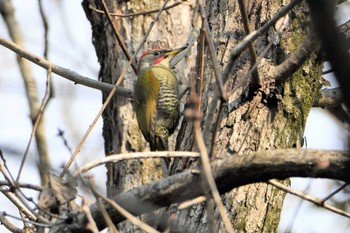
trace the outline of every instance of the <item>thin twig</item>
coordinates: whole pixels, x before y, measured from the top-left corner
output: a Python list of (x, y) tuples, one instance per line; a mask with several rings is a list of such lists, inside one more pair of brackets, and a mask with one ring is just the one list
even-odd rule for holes
[[(101, 201), (101, 197), (102, 195), (97, 192), (93, 185), (93, 180), (91, 176), (89, 177), (88, 178), (88, 184), (90, 189), (94, 196), (96, 200), (97, 205), (99, 208), (106, 222), (109, 229), (108, 229), (110, 233), (119, 233), (119, 232), (108, 214), (105, 207)], [(82, 180), (84, 181), (83, 178)]]
[(22, 197), (18, 195), (18, 191), (16, 190), (17, 186), (9, 170), (6, 170), (9, 172), (7, 173), (4, 168), (8, 169), (7, 168), (6, 162), (3, 157), (2, 153), (0, 153), (2, 158), (3, 162), (0, 161), (0, 172), (3, 176), (9, 185), (8, 189), (0, 189), (0, 192), (2, 192), (17, 208), (29, 218), (35, 221), (37, 220), (37, 216), (36, 214)]
[(147, 224), (143, 222), (126, 210), (119, 205), (114, 201), (110, 199), (105, 197), (102, 195), (98, 193), (99, 197), (109, 204), (114, 208), (123, 216), (131, 222), (132, 224), (137, 226), (142, 230), (149, 233), (158, 233), (160, 232), (156, 230)]
[(329, 74), (334, 72), (335, 71), (331, 68), (330, 68), (327, 70), (322, 72), (322, 76), (323, 75)]
[[(7, 165), (6, 159), (5, 158), (1, 150), (0, 151), (0, 159), (4, 162), (2, 163), (6, 170), (8, 174), (8, 177), (6, 177), (4, 176), (7, 181), (8, 181), (11, 186), (15, 186), (14, 179), (13, 175), (12, 175), (11, 171)], [(0, 162), (1, 164), (1, 160)]]
[(197, 40), (197, 37), (198, 39), (200, 33), (199, 32), (198, 28), (193, 28), (187, 41), (186, 42), (185, 46), (183, 46), (187, 48), (184, 49), (173, 58), (171, 60), (169, 63), (169, 67), (172, 69), (190, 52), (193, 45)]
[[(34, 199), (30, 198), (27, 198), (19, 187), (21, 187), (18, 182), (15, 182), (12, 176), (10, 171), (7, 166), (6, 161), (3, 157), (4, 156), (0, 153), (3, 163), (0, 162), (0, 172), (4, 177), (6, 179), (8, 188), (2, 189), (0, 189), (0, 193), (1, 192), (14, 204), (19, 208), (19, 209), (24, 207), (25, 211), (20, 211), (25, 214), (29, 213), (35, 215), (35, 217), (39, 219), (43, 222), (49, 222), (44, 218), (40, 215), (38, 215), (26, 201), (27, 200), (31, 202), (36, 206), (38, 205), (32, 200)], [(4, 166), (6, 168), (7, 172), (4, 170)], [(37, 189), (41, 189), (41, 187), (37, 187)]]
[(48, 57), (48, 49), (49, 51), (48, 42), (48, 30), (49, 30), (47, 18), (43, 8), (42, 1), (43, 0), (38, 0), (39, 4), (39, 9), (41, 18), (44, 28), (44, 58), (47, 59)]
[(4, 215), (0, 213), (0, 220), (1, 224), (5, 226), (10, 232), (15, 233), (21, 233), (23, 232), (22, 229), (17, 227), (8, 220)]
[(133, 224), (138, 227), (142, 230), (146, 232), (153, 233), (157, 233), (159, 232), (147, 224), (143, 222), (123, 208), (114, 201), (110, 199), (105, 197), (96, 190), (92, 185), (91, 179), (89, 179), (89, 184), (90, 188), (94, 195), (97, 200), (97, 204), (101, 211), (101, 212), (105, 219), (110, 229), (108, 230), (111, 230), (111, 228), (116, 230), (114, 225), (107, 212), (105, 207), (100, 200), (101, 199), (102, 199), (109, 204), (114, 208), (123, 216)]
[(231, 223), (227, 215), (220, 196), (217, 189), (212, 173), (210, 165), (208, 153), (206, 148), (200, 126), (200, 119), (201, 113), (200, 107), (202, 92), (202, 85), (204, 74), (204, 37), (209, 47), (211, 59), (213, 63), (215, 75), (218, 83), (221, 95), (221, 99), (226, 102), (226, 93), (224, 89), (222, 81), (221, 72), (218, 64), (213, 42), (212, 37), (210, 33), (209, 25), (207, 20), (203, 1), (200, 0), (199, 3), (202, 20), (202, 27), (201, 44), (202, 48), (200, 54), (201, 58), (200, 62), (199, 83), (197, 91), (196, 92), (193, 85), (190, 96), (190, 100), (195, 104), (194, 108), (191, 112), (194, 117), (194, 134), (195, 138), (200, 154), (202, 169), (204, 172), (205, 181), (206, 180), (212, 195), (215, 203), (218, 209), (226, 229), (229, 232), (233, 232), (233, 228)]
[[(249, 70), (244, 76), (242, 79), (243, 82), (255, 72), (262, 59), (268, 52), (271, 48), (274, 40), (271, 40), (266, 46), (263, 50), (259, 55), (259, 57), (255, 63), (253, 63), (253, 64)], [(272, 67), (271, 65), (270, 69), (274, 69), (276, 67)], [(275, 34), (274, 36), (276, 39), (277, 35), (277, 34)], [(235, 90), (232, 91), (235, 92), (237, 88), (236, 87)], [(302, 65), (303, 63), (299, 64)], [(288, 77), (290, 76), (285, 76)], [(271, 78), (274, 79), (276, 78)]]
[(328, 195), (321, 200), (321, 204), (325, 204), (323, 203), (325, 202), (335, 195), (341, 191), (347, 186), (350, 184), (348, 183), (344, 183), (344, 184)]
[[(105, 92), (109, 93), (112, 89), (114, 85), (106, 83), (97, 81), (79, 74), (74, 71), (68, 69), (57, 65), (41, 57), (31, 53), (25, 50), (16, 44), (0, 36), (0, 45), (4, 46), (17, 54), (22, 57), (46, 69), (50, 68), (51, 66), (52, 72), (62, 77), (74, 82), (75, 84), (79, 84)], [(116, 91), (117, 95), (129, 98), (133, 98), (133, 90), (121, 87), (117, 87)]]
[(261, 27), (257, 30), (253, 32), (248, 35), (239, 43), (231, 50), (229, 58), (227, 63), (222, 74), (224, 84), (226, 82), (231, 71), (234, 66), (234, 63), (240, 54), (251, 44), (260, 36), (264, 33), (272, 26), (283, 16), (289, 12), (293, 7), (302, 1), (303, 0), (294, 0), (280, 10), (277, 14), (273, 16), (271, 20), (267, 22)]
[[(270, 79), (279, 82), (284, 82), (286, 78), (287, 78), (297, 70), (301, 67), (301, 66), (309, 56), (313, 48), (312, 46), (308, 46), (309, 35), (304, 41), (298, 48), (298, 49), (291, 54), (284, 62), (277, 66), (268, 66), (269, 71)], [(276, 32), (273, 37), (267, 45), (259, 55), (259, 57), (249, 70), (244, 76), (241, 80), (241, 83), (237, 85), (237, 86), (229, 95), (229, 109), (237, 108), (239, 100), (249, 87), (248, 85), (244, 86), (245, 83), (248, 77), (253, 76), (256, 70), (262, 59), (268, 52), (277, 38), (280, 32), (284, 28), (281, 28), (285, 25), (281, 23), (279, 28), (277, 28)]]
[(25, 214), (27, 217), (28, 218), (33, 220), (34, 221), (38, 220), (37, 219), (37, 218), (33, 212), (26, 207), (23, 203), (14, 193), (6, 191), (0, 190), (6, 198), (10, 201), (16, 206), (18, 210)]
[(200, 155), (203, 172), (210, 189), (211, 193), (216, 204), (226, 229), (228, 232), (233, 233), (234, 231), (231, 223), (230, 220), (227, 215), (225, 208), (223, 204), (213, 177), (212, 170), (211, 170), (209, 158), (206, 147), (204, 142), (202, 133), (200, 127), (200, 122), (197, 118), (194, 122), (194, 132), (197, 145), (200, 152)]
[(292, 194), (317, 205), (317, 206), (321, 206), (326, 209), (333, 212), (346, 217), (349, 218), (350, 218), (350, 213), (344, 211), (337, 208), (326, 203), (322, 203), (322, 200), (318, 198), (312, 197), (301, 192), (295, 190), (286, 185), (283, 184), (275, 180), (269, 180), (268, 183), (277, 187), (287, 192), (288, 193)]
[[(38, 127), (43, 116), (44, 111), (48, 100), (50, 96), (50, 88), (51, 76), (52, 72), (51, 71), (51, 67), (49, 66), (48, 68), (47, 75), (46, 90), (37, 116), (28, 142), (27, 145), (24, 155), (22, 159), (18, 174), (16, 179), (16, 183), (18, 183), (21, 175), (22, 170), (24, 166), (29, 150), (32, 141), (36, 133), (36, 131)], [(49, 168), (49, 163), (50, 162), (43, 158), (42, 159), (46, 160), (39, 165), (43, 167), (39, 167), (41, 175), (41, 179), (43, 180), (43, 176), (47, 176), (47, 172)], [(39, 160), (41, 159), (40, 157)]]
[(33, 220), (33, 221), (37, 221), (37, 219), (45, 223), (48, 223), (49, 221), (43, 217), (37, 214), (27, 202), (24, 197), (24, 195), (20, 189), (18, 189), (18, 185), (13, 180), (6, 172), (4, 168), (5, 165), (0, 161), (0, 172), (4, 177), (8, 183), (10, 187), (7, 189), (0, 189), (0, 193), (1, 191), (15, 206), (29, 218)]
[[(228, 96), (224, 88), (221, 69), (219, 66), (215, 47), (214, 49), (214, 44), (207, 18), (206, 13), (204, 8), (204, 4), (202, 0), (200, 0), (199, 3), (200, 11), (202, 19), (202, 30), (205, 36), (206, 41), (208, 46), (210, 55), (214, 70), (215, 75), (219, 88), (221, 96), (220, 103), (220, 109), (216, 121), (215, 129), (212, 141), (211, 150), (209, 155), (212, 156), (213, 149), (215, 145), (215, 141), (217, 137), (218, 133), (218, 129), (219, 123), (221, 120), (222, 115), (223, 111), (223, 106), (222, 102), (227, 102), (228, 98)], [(201, 64), (201, 68), (200, 73), (202, 78), (204, 75), (204, 64)], [(202, 53), (204, 56), (204, 41), (201, 41), (202, 45)], [(198, 93), (202, 93), (202, 92), (201, 88)], [(201, 62), (203, 63), (203, 58), (202, 56)]]
[(98, 166), (109, 163), (114, 163), (125, 160), (138, 159), (159, 158), (170, 157), (168, 158), (179, 157), (199, 157), (199, 153), (195, 152), (177, 151), (159, 151), (157, 152), (138, 152), (132, 153), (114, 154), (91, 161), (82, 166), (77, 170), (72, 173), (73, 177), (86, 172)]
[(207, 200), (205, 196), (200, 196), (198, 197), (197, 197), (191, 200), (186, 201), (178, 205), (177, 209), (180, 210), (188, 208), (194, 205), (196, 205), (206, 201)]
[(271, 67), (270, 71), (271, 75), (271, 79), (276, 80), (277, 83), (284, 83), (287, 78), (289, 77), (301, 67), (309, 57), (310, 55), (315, 49), (319, 44), (313, 32), (310, 32), (309, 34), (305, 36), (304, 40), (296, 50), (282, 63), (277, 66), (273, 67)]
[(58, 133), (57, 136), (58, 136), (62, 139), (65, 146), (68, 150), (70, 153), (71, 154), (73, 153), (71, 148), (68, 143), (68, 141), (65, 137), (64, 135), (64, 131), (60, 129), (58, 129)]
[(210, 149), (209, 158), (213, 159), (215, 155), (214, 151), (215, 151), (216, 147), (215, 149), (216, 144), (218, 141), (219, 132), (220, 126), (221, 121), (224, 114), (225, 106), (227, 106), (227, 104), (220, 100), (220, 104), (218, 114), (215, 122), (215, 126), (212, 138), (211, 145)]
[[(43, 7), (42, 0), (39, 0), (39, 8), (40, 14), (44, 29), (44, 50), (43, 55), (46, 60), (48, 60), (49, 52), (49, 26), (46, 14)], [(50, 99), (55, 95), (54, 93), (54, 89), (53, 82), (51, 82), (50, 85)]]
[[(205, 56), (205, 36), (203, 30), (200, 35), (200, 60), (199, 69), (198, 82), (195, 81), (197, 80), (193, 80), (193, 86), (192, 84), (193, 89), (191, 93), (193, 94), (197, 93), (197, 98), (198, 98), (197, 102), (196, 111), (199, 112), (201, 111), (201, 104), (198, 103), (202, 103), (203, 91), (203, 84), (205, 68), (205, 64), (204, 60)], [(195, 84), (197, 83), (197, 88), (195, 92)]]
[(89, 206), (84, 205), (82, 208), (82, 209), (86, 214), (87, 218), (89, 222), (89, 223), (87, 228), (94, 233), (99, 233), (99, 231), (97, 227), (96, 223), (91, 214), (91, 212), (89, 208), (87, 207)]
[(350, 87), (350, 79), (349, 81), (350, 73), (349, 65), (350, 63), (350, 57), (348, 51), (349, 47), (348, 43), (345, 38), (340, 32), (337, 27), (334, 16), (335, 12), (335, 1), (316, 0), (306, 0), (309, 6), (311, 19), (317, 36), (321, 42), (323, 51), (327, 60), (329, 61), (331, 66), (334, 70), (334, 74), (336, 78), (339, 83), (343, 93), (344, 97), (344, 103), (349, 110), (350, 108), (350, 92), (348, 91)]
[(23, 202), (13, 193), (8, 191), (9, 190), (0, 190), (5, 197), (16, 206), (18, 210), (25, 214), (27, 217), (28, 218), (34, 221), (38, 220), (37, 219), (36, 215), (29, 209), (25, 206)]
[(14, 193), (16, 196), (24, 205), (29, 210), (34, 214), (37, 219), (35, 220), (37, 221), (48, 224), (50, 224), (50, 221), (43, 216), (36, 212), (32, 207), (26, 200), (32, 202), (36, 207), (37, 205), (32, 198), (30, 198), (26, 197), (22, 191), (23, 190), (18, 189), (14, 189)]
[(4, 168), (5, 168), (5, 164), (4, 163), (0, 161), (0, 171), (5, 179), (11, 187), (12, 188), (16, 187), (15, 183), (12, 177), (13, 176), (8, 175), (10, 174), (9, 169), (8, 171), (7, 169), (8, 173), (6, 172)]
[(113, 223), (113, 222), (107, 212), (101, 201), (101, 197), (100, 199), (98, 196), (94, 196), (96, 197), (97, 206), (98, 205), (104, 218), (107, 223), (108, 227), (108, 232), (111, 233), (119, 233), (119, 232), (116, 227)]
[[(137, 16), (146, 15), (159, 12), (159, 9), (154, 9), (156, 10), (152, 10), (136, 13), (128, 14), (124, 14), (110, 13), (111, 16), (116, 17), (126, 18), (127, 17), (133, 17)], [(183, 3), (184, 2), (175, 2), (175, 3), (164, 8), (164, 10), (167, 10), (177, 6)], [(105, 14), (105, 12), (96, 8), (90, 4), (88, 7), (98, 13)]]
[[(200, 153), (202, 168), (206, 180), (212, 195), (220, 214), (226, 229), (229, 232), (234, 232), (232, 225), (227, 215), (220, 196), (217, 189), (210, 165), (208, 153), (206, 148), (201, 130), (200, 125), (200, 121), (199, 119), (201, 115), (199, 98), (202, 94), (202, 89), (198, 89), (198, 94), (196, 97), (196, 92), (194, 91), (194, 87), (193, 85), (190, 96), (190, 100), (196, 104), (194, 113), (194, 134), (196, 143)], [(199, 75), (203, 75), (203, 67), (199, 69), (202, 70)], [(202, 82), (203, 76), (199, 78), (199, 82)]]
[[(246, 35), (250, 34), (249, 21), (248, 15), (247, 12), (246, 5), (244, 0), (239, 0), (238, 2), (240, 9), (244, 30)], [(256, 64), (257, 60), (257, 57), (256, 52), (254, 48), (254, 42), (251, 42), (248, 47), (250, 55), (250, 59), (251, 65)], [(252, 74), (254, 83), (258, 84), (259, 83), (259, 79), (257, 70), (255, 69), (253, 69), (253, 73)]]
[[(285, 233), (291, 233), (295, 222), (296, 222), (297, 217), (301, 209), (301, 207), (305, 200), (301, 198), (298, 201), (298, 202), (293, 210), (293, 212), (288, 224), (286, 227)], [(313, 181), (314, 180), (309, 179), (309, 181), (307, 185), (302, 192), (302, 194), (303, 192), (306, 196), (309, 191), (312, 185)]]
[(213, 66), (216, 79), (218, 83), (219, 88), (221, 95), (222, 100), (225, 102), (227, 101), (227, 94), (224, 88), (222, 75), (221, 70), (219, 66), (215, 48), (214, 45), (213, 40), (205, 11), (204, 6), (203, 0), (199, 0), (200, 14), (201, 12), (202, 22), (202, 29), (204, 32), (209, 50)]
[[(43, 189), (41, 188), (43, 187), (32, 184), (28, 183), (17, 183), (16, 186), (22, 188), (31, 189), (36, 191), (40, 191)], [(11, 184), (9, 182), (5, 181), (0, 181), (0, 186), (11, 186)]]
[(68, 169), (77, 156), (80, 151), (82, 146), (86, 140), (92, 129), (95, 125), (112, 98), (113, 97), (117, 87), (123, 79), (132, 63), (141, 49), (152, 29), (155, 23), (169, 0), (166, 0), (155, 17), (148, 29), (142, 41), (131, 58), (126, 66), (120, 75), (108, 96), (107, 97), (103, 105), (93, 121), (84, 135), (70, 159), (65, 166), (63, 170), (60, 175), (60, 177), (63, 177), (68, 170)]
[[(99, 0), (101, 4), (109, 22), (112, 28), (116, 38), (124, 54), (129, 61), (130, 61), (132, 56), (129, 53), (126, 46), (123, 41), (122, 38), (114, 24), (113, 20), (106, 5), (105, 0)], [(136, 75), (137, 73), (137, 67), (133, 61), (132, 60), (131, 65)], [(119, 78), (121, 78), (120, 76)]]
[(23, 219), (7, 213), (3, 211), (1, 212), (0, 210), (0, 215), (7, 216), (18, 220), (23, 221), (27, 223), (29, 223), (33, 225), (41, 227), (50, 228), (53, 226), (50, 224), (41, 223), (29, 220)]

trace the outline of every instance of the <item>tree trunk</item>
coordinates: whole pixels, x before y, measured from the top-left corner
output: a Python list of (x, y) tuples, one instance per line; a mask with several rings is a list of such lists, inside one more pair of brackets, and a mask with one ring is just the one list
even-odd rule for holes
[[(250, 85), (249, 91), (236, 108), (225, 104), (221, 105), (220, 94), (209, 53), (205, 53), (205, 66), (202, 93), (201, 109), (203, 113), (201, 126), (208, 151), (212, 150), (215, 157), (233, 156), (237, 153), (246, 154), (254, 151), (278, 148), (300, 148), (303, 143), (303, 133), (307, 117), (317, 90), (320, 86), (319, 81), (319, 65), (313, 56), (292, 76), (282, 83), (271, 80), (268, 70), (284, 61), (302, 42), (306, 34), (305, 24), (308, 20), (304, 13), (308, 11), (302, 3), (289, 14), (291, 22), (287, 31), (280, 35), (280, 42), (274, 44), (267, 55), (259, 56), (277, 33), (272, 28), (254, 43), (259, 58), (263, 58), (258, 68), (259, 85), (249, 76), (245, 77), (251, 66), (249, 51), (245, 52), (238, 58), (228, 79), (225, 83), (225, 90), (231, 94), (243, 85)], [(285, 193), (265, 183), (258, 183), (241, 187), (221, 197), (235, 231), (258, 232), (276, 232)], [(116, 95), (103, 114), (104, 124), (103, 131), (106, 155), (131, 151), (142, 151), (149, 149), (139, 130), (132, 107), (132, 101)], [(98, 0), (84, 0), (83, 4), (86, 14), (92, 25), (93, 41), (101, 67), (99, 77), (102, 82), (115, 83), (127, 62), (109, 23), (104, 15), (88, 8), (89, 4), (102, 10)], [(238, 1), (231, 0), (221, 1), (208, 1), (206, 8), (209, 23), (221, 68), (225, 67), (231, 50), (245, 37)], [(156, 47), (169, 48), (176, 48), (184, 45), (192, 29), (198, 21), (198, 7), (194, 5), (182, 4), (162, 13), (148, 38), (143, 50)], [(121, 162), (108, 167), (107, 194), (111, 196), (162, 177), (160, 161), (150, 160)], [(217, 211), (213, 214), (207, 211), (213, 204), (209, 202), (178, 211), (173, 206), (172, 230), (180, 232), (226, 232)], [(114, 17), (114, 24), (130, 53), (134, 52), (143, 38), (155, 14), (122, 18)], [(250, 29), (254, 31), (271, 19), (281, 7), (280, 1), (257, 0), (252, 2), (246, 0)], [(199, 61), (198, 55), (201, 48), (195, 44), (186, 58), (177, 66), (183, 91), (190, 83), (190, 77), (199, 78)], [(106, 3), (110, 12), (121, 14), (141, 12), (158, 9), (164, 1), (110, 1)], [(191, 120), (183, 119), (178, 131), (171, 139), (172, 150), (197, 150), (193, 136), (193, 124)], [(197, 162), (190, 160), (180, 160), (178, 164), (173, 163), (173, 171), (193, 166)], [(123, 81), (123, 87), (132, 88), (136, 75), (130, 68), (128, 74)], [(122, 232), (135, 232), (140, 231), (128, 224), (118, 225)], [(216, 121), (221, 107), (223, 111), (217, 128)], [(187, 98), (184, 96), (181, 103), (185, 104)], [(215, 225), (210, 224), (213, 218)], [(103, 95), (104, 101), (108, 93)]]

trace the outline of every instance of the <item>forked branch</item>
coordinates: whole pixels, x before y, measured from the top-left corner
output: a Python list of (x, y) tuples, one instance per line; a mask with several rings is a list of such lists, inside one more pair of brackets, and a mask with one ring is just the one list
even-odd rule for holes
[[(279, 179), (284, 179), (290, 177), (312, 177), (336, 179), (349, 182), (350, 158), (348, 153), (339, 151), (306, 150), (304, 149), (285, 149), (281, 150), (257, 152), (250, 155), (235, 155), (221, 159), (215, 160), (211, 165), (215, 181), (219, 191), (222, 194), (240, 186), (252, 183), (267, 181), (274, 178)], [(129, 212), (135, 215), (140, 215), (175, 203), (179, 203), (205, 194), (207, 190), (203, 190), (200, 179), (201, 175), (196, 171), (185, 171), (185, 172), (177, 174), (131, 190), (113, 197), (114, 201)], [(85, 213), (71, 214), (68, 221), (59, 221), (51, 230), (51, 232), (84, 232), (87, 217)], [(91, 214), (100, 230), (107, 226), (97, 204), (90, 205)], [(103, 202), (106, 210), (115, 224), (124, 220), (123, 216), (107, 203)]]

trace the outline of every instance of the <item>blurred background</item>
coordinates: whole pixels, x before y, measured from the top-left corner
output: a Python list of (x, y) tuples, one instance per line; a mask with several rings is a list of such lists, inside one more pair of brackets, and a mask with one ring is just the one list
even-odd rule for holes
[[(101, 107), (102, 100), (100, 91), (77, 85), (72, 82), (53, 74), (52, 79), (54, 90), (54, 96), (50, 100), (45, 111), (46, 129), (46, 134), (51, 162), (56, 174), (60, 172), (61, 168), (70, 157), (70, 153), (62, 138), (58, 136), (59, 130), (64, 131), (64, 136), (70, 147), (74, 150)], [(90, 25), (86, 18), (79, 1), (57, 0), (48, 0), (43, 2), (44, 11), (47, 16), (49, 27), (49, 60), (54, 63), (96, 80), (98, 75), (99, 67), (92, 42)], [(17, 63), (16, 54), (0, 45), (0, 147), (10, 169), (16, 177), (32, 128), (29, 109), (23, 81)], [(288, 194), (283, 208), (279, 232), (345, 232), (350, 230), (350, 221), (346, 218), (328, 211)], [(348, 148), (348, 128), (323, 109), (316, 108), (311, 110), (307, 123), (305, 133), (307, 148), (330, 149), (344, 150)], [(43, 56), (44, 50), (44, 29), (39, 11), (38, 0), (13, 0), (16, 16), (24, 38), (25, 49), (39, 56)], [(77, 164), (81, 165), (94, 159), (104, 156), (102, 132), (102, 119), (100, 119), (85, 143), (77, 159)], [(292, 188), (303, 191), (312, 196), (323, 198), (342, 184), (329, 180), (292, 178)], [(37, 170), (36, 147), (32, 144), (20, 181), (40, 185), (40, 178)], [(44, 96), (47, 76), (46, 70), (32, 64), (32, 68), (41, 100)], [(106, 170), (103, 165), (91, 172), (95, 179), (100, 192), (105, 193)], [(349, 211), (349, 196), (346, 190), (335, 196), (329, 203)], [(0, 210), (18, 216), (17, 209), (0, 193)], [(345, 4), (337, 18), (340, 23), (346, 21), (350, 14), (350, 6)], [(5, 22), (0, 18), (0, 36), (10, 39)], [(37, 192), (25, 190), (27, 195), (37, 200), (38, 196)], [(326, 76), (334, 88), (338, 85), (331, 74)], [(0, 225), (0, 232), (8, 232), (4, 226)], [(326, 63), (325, 70), (329, 68)]]

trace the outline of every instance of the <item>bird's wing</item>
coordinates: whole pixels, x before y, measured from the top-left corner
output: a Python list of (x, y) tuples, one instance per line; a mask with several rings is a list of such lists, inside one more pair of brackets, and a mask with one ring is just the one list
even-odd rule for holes
[(158, 80), (160, 89), (157, 101), (156, 111), (151, 122), (150, 134), (151, 142), (150, 141), (151, 150), (168, 150), (168, 139), (170, 131), (173, 132), (177, 124), (179, 116), (179, 110), (178, 87), (178, 82), (175, 73), (168, 68), (161, 64), (152, 66), (152, 71), (154, 75)]
[(138, 79), (136, 83), (134, 91), (135, 99), (135, 108), (136, 114), (140, 129), (144, 136), (147, 141), (150, 141), (150, 133), (152, 124), (152, 120), (156, 112), (156, 108), (159, 90), (160, 86), (158, 81), (151, 69), (148, 69), (142, 73)]

